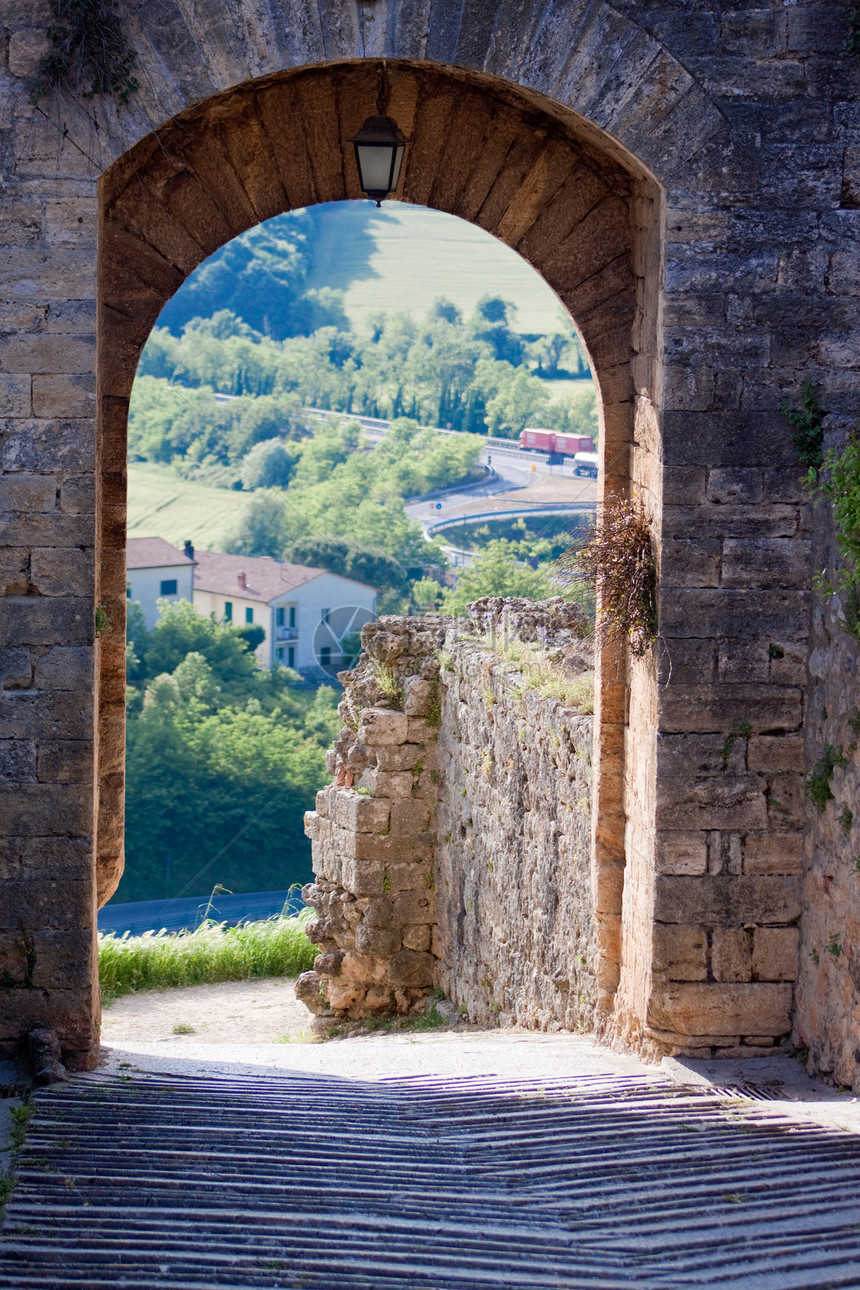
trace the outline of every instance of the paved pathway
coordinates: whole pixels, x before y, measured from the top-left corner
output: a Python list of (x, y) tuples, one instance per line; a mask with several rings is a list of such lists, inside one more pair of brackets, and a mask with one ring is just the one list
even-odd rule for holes
[(816, 1105), (851, 1119), (856, 1107), (835, 1097), (820, 1104), (772, 1100), (774, 1093), (803, 1094), (791, 1063), (750, 1065), (764, 1080), (741, 1096), (712, 1088), (703, 1070), (648, 1068), (571, 1037), (464, 1036), (279, 1046), (282, 1052), (213, 1055), (215, 1046), (155, 1055), (153, 1045), (114, 1051), (105, 1070), (38, 1094), (7, 1210), (0, 1263), (0, 1287), (70, 1289), (267, 1287), (463, 1290), (480, 1287), (655, 1287), (740, 1287), (762, 1290), (860, 1286), (860, 1136), (809, 1117)]

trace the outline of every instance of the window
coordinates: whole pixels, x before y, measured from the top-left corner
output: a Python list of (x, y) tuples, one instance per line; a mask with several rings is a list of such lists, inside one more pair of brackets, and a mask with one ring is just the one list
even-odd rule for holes
[(283, 608), (276, 608), (276, 626), (280, 627), (284, 627), (285, 616), (285, 612)]
[(331, 647), (327, 646), (323, 646), (320, 650), (320, 662), (322, 667), (328, 667), (331, 662)]
[(225, 602), (224, 609), (224, 618), (226, 622), (231, 622), (233, 617), (233, 606), (232, 602)]
[(284, 647), (278, 647), (275, 652), (277, 660), (282, 662), (284, 658)]
[(253, 615), (253, 608), (245, 608), (245, 620), (246, 624), (252, 624), (254, 620)]
[(178, 585), (176, 579), (170, 579), (160, 581), (160, 595), (163, 596), (176, 595)]
[(324, 624), (329, 622), (330, 608), (323, 608), (321, 611), (321, 620)]
[(289, 624), (290, 628), (295, 628), (296, 624), (296, 612), (295, 607), (291, 607), (289, 611)]
[(287, 661), (290, 668), (294, 667), (295, 661), (295, 651), (293, 647), (288, 648), (288, 656)]

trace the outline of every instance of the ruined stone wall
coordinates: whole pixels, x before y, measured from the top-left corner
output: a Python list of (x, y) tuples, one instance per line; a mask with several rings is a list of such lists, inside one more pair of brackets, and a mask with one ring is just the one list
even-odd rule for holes
[[(487, 602), (475, 605), (471, 627), (447, 619), (382, 620), (363, 629), (364, 658), (347, 680), (341, 711), (348, 723), (329, 760), (335, 778), (307, 817), (316, 881), (304, 893), (318, 913), (308, 932), (321, 946), (314, 970), (299, 982), (298, 996), (323, 1018), (358, 1018), (385, 1011), (405, 1013), (424, 1007), (431, 989), (443, 992), (475, 1023), (586, 1029), (592, 1023), (595, 995), (595, 946), (591, 884), (591, 766), (593, 681), (581, 614), (572, 605)], [(546, 691), (554, 686), (562, 691), (561, 700)]]
[[(591, 795), (593, 682), (585, 652), (574, 651), (573, 672), (559, 668), (555, 681), (571, 674), (581, 679), (579, 704), (552, 697), (548, 672), (537, 680), (506, 652), (506, 622), (483, 623), (489, 642), (470, 642), (449, 631), (441, 675), (441, 721), (438, 757), (442, 788), (438, 811), (437, 885), (439, 985), (473, 1020), (482, 1024), (519, 1024), (532, 1028), (590, 1029), (595, 1015), (596, 972), (591, 860)], [(519, 619), (515, 630), (535, 639), (535, 610), (510, 612)], [(551, 628), (546, 647), (550, 657), (559, 646)]]
[[(803, 879), (803, 919), (798, 969), (794, 1039), (798, 1047), (808, 1049), (808, 1068), (860, 1093), (860, 751), (860, 645), (845, 621), (852, 616), (847, 597), (816, 594), (813, 604), (809, 704), (805, 754), (806, 784), (817, 801), (806, 801), (807, 824), (802, 855)], [(823, 499), (815, 504), (812, 517), (814, 566), (833, 582), (840, 564), (830, 504)], [(838, 450), (845, 445), (852, 421), (831, 415), (825, 444)]]

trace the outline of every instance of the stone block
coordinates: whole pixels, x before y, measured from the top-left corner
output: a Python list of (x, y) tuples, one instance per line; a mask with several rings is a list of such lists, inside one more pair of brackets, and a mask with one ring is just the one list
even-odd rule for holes
[(40, 743), (38, 751), (38, 779), (44, 783), (69, 783), (92, 784), (94, 777), (93, 746), (91, 741), (44, 741)]
[(713, 934), (711, 957), (711, 966), (714, 979), (719, 982), (746, 982), (752, 979), (752, 962), (751, 939), (749, 933), (741, 928), (716, 929)]
[(428, 890), (429, 873), (425, 864), (419, 861), (412, 862), (389, 864), (384, 868), (384, 882), (386, 891), (394, 893), (409, 891), (417, 891)]
[(369, 985), (380, 982), (385, 978), (385, 965), (381, 963), (371, 954), (361, 954), (356, 952), (348, 951), (343, 958), (341, 968), (341, 977), (344, 982), (356, 982)]
[(744, 588), (801, 588), (809, 585), (811, 546), (807, 539), (793, 538), (728, 538), (723, 544), (722, 573), (722, 586)]
[(95, 412), (95, 384), (92, 375), (61, 374), (57, 375), (34, 375), (32, 379), (32, 403), (33, 415), (40, 418), (81, 418), (93, 416)]
[(754, 876), (722, 874), (699, 877), (682, 877), (659, 875), (655, 880), (654, 918), (659, 922), (703, 925), (717, 928), (740, 927), (746, 924), (791, 924), (800, 916), (800, 892), (798, 879), (787, 876)]
[(423, 761), (426, 767), (428, 759), (428, 750), (416, 744), (407, 743), (400, 745), (387, 745), (378, 747), (375, 751), (376, 757), (376, 770), (382, 772), (395, 772), (412, 771), (417, 762)]
[(296, 981), (295, 994), (298, 1001), (302, 1003), (315, 1015), (319, 1015), (323, 1012), (326, 1001), (326, 984), (316, 971), (308, 971), (301, 974)]
[(58, 644), (37, 658), (35, 668), (33, 681), (35, 688), (57, 691), (84, 691), (92, 684), (94, 660), (94, 654), (92, 648), (81, 646), (67, 647)]
[(365, 770), (359, 778), (357, 787), (369, 789), (375, 798), (382, 799), (403, 799), (411, 796), (414, 779), (411, 771), (392, 772), (373, 770)]
[(392, 835), (400, 836), (415, 837), (424, 832), (430, 825), (431, 813), (430, 804), (425, 800), (403, 798), (391, 802), (390, 809), (390, 822)]
[(345, 888), (356, 896), (381, 896), (385, 890), (384, 883), (384, 872), (382, 863), (378, 861), (364, 861), (348, 857), (343, 859), (342, 866), (342, 881)]
[(362, 833), (380, 833), (388, 828), (390, 803), (385, 799), (379, 799), (358, 793), (349, 789), (339, 789), (333, 794), (332, 801), (334, 822), (341, 828)]
[(654, 973), (672, 980), (689, 981), (707, 980), (707, 935), (703, 927), (698, 926), (657, 924), (654, 929), (652, 966)]
[(661, 1030), (689, 1036), (738, 1037), (743, 1034), (779, 1036), (789, 1033), (791, 1026), (792, 987), (788, 984), (752, 983), (731, 984), (711, 983), (668, 984), (655, 989), (647, 1008), (647, 1024)]
[(0, 475), (0, 511), (15, 512), (46, 512), (54, 510), (57, 496), (57, 480), (51, 475), (37, 475), (21, 471)]
[[(666, 733), (700, 732), (709, 731), (728, 733), (733, 724), (744, 721), (750, 724), (753, 733), (782, 729), (788, 731), (799, 730), (802, 720), (802, 692), (799, 687), (767, 685), (724, 684), (719, 686), (699, 685), (669, 685), (661, 697), (661, 728)], [(755, 622), (754, 607), (750, 603), (750, 622)]]
[(780, 928), (760, 927), (755, 929), (753, 936), (752, 968), (755, 979), (762, 981), (794, 981), (797, 975), (799, 939), (799, 930), (795, 928)]
[(413, 950), (403, 949), (393, 956), (386, 968), (387, 979), (393, 986), (432, 987), (435, 961), (431, 954)]
[(709, 470), (708, 474), (707, 487), (705, 497), (708, 502), (721, 505), (730, 504), (740, 504), (749, 505), (761, 502), (763, 495), (763, 471), (759, 468), (723, 467)]
[(409, 742), (425, 745), (433, 745), (438, 738), (439, 728), (424, 718), (409, 716), (408, 721), (408, 736)]
[(370, 955), (380, 959), (388, 959), (402, 948), (401, 931), (397, 928), (385, 928), (375, 927), (362, 923), (355, 929), (355, 949), (358, 953)]
[(421, 952), (430, 951), (432, 940), (432, 928), (426, 924), (416, 924), (404, 928), (402, 938), (403, 948)]
[(378, 708), (366, 708), (361, 711), (357, 741), (372, 747), (407, 743), (408, 723), (409, 719), (405, 713)]
[(94, 590), (94, 563), (92, 550), (59, 547), (53, 549), (38, 548), (31, 551), (30, 580), (36, 592), (44, 596), (81, 596), (92, 595)]
[(705, 775), (690, 782), (679, 776), (672, 780), (666, 779), (658, 787), (658, 824), (662, 830), (734, 830), (741, 831), (764, 828), (767, 824), (767, 801), (764, 795), (764, 785), (754, 776), (725, 773)]
[(803, 839), (800, 833), (761, 832), (747, 834), (744, 844), (743, 868), (746, 875), (799, 875), (802, 871), (802, 851)]
[(805, 758), (803, 737), (799, 735), (771, 736), (754, 736), (749, 742), (747, 756), (747, 765), (750, 770), (767, 774), (786, 772), (803, 772), (805, 768)]
[(404, 684), (404, 711), (407, 717), (426, 717), (428, 708), (433, 692), (433, 682), (417, 677), (409, 677)]
[(315, 841), (319, 840), (320, 829), (319, 831), (320, 817), (316, 811), (308, 811), (304, 813), (303, 821), (304, 833), (310, 840)]

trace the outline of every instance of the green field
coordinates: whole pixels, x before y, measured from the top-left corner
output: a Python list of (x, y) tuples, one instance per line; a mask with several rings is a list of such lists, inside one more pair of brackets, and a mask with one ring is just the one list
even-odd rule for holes
[(498, 295), (517, 304), (514, 326), (520, 332), (544, 334), (555, 330), (564, 311), (556, 296), (536, 271), (515, 252), (477, 226), (438, 211), (389, 201), (380, 211), (368, 203), (352, 202), (329, 205), (313, 247), (314, 266), (307, 285), (316, 288), (329, 287), (344, 290), (346, 312), (355, 327), (373, 313), (406, 311), (422, 316), (440, 295), (450, 300), (468, 317), (482, 295)]
[(248, 498), (246, 493), (208, 486), (183, 480), (170, 467), (146, 463), (128, 463), (128, 537), (158, 536), (181, 547), (186, 538), (201, 549), (220, 549), (224, 538), (235, 526)]

